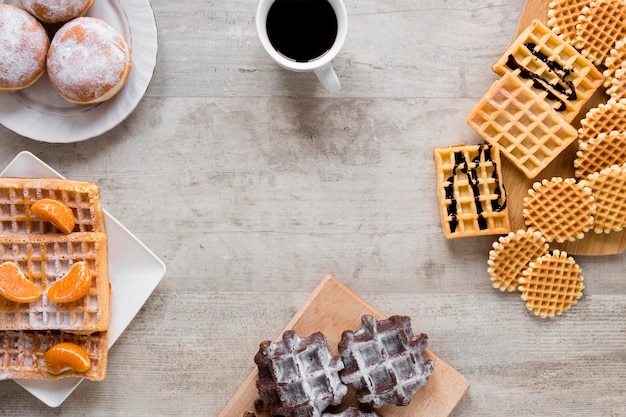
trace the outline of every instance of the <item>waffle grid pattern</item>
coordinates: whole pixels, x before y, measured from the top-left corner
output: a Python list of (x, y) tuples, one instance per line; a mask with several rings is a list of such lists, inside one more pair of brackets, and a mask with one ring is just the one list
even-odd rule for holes
[(515, 76), (508, 72), (495, 82), (470, 113), (467, 118), (467, 123), (487, 142), (499, 146), (502, 153), (529, 178), (533, 178), (577, 138), (577, 131), (547, 103), (539, 99), (535, 92), (525, 85)]
[(288, 331), (283, 334), (282, 340), (275, 343), (266, 342), (262, 343), (255, 359), (259, 372), (259, 379), (257, 383), (259, 394), (262, 398), (268, 398), (271, 415), (313, 417), (320, 417), (324, 409), (331, 405), (338, 405), (347, 392), (347, 387), (340, 382), (339, 371), (343, 368), (343, 364), (338, 357), (333, 357), (328, 350), (326, 337), (320, 333), (316, 333), (306, 338), (301, 338), (293, 331)]
[(613, 131), (609, 133), (602, 133), (586, 142), (579, 143), (579, 149), (574, 160), (575, 176), (580, 179), (586, 179), (588, 176), (614, 165), (620, 165), (626, 161), (626, 132)]
[(588, 111), (584, 119), (581, 120), (581, 126), (578, 133), (580, 142), (585, 142), (592, 138), (596, 137), (602, 133), (607, 133), (613, 131), (623, 132), (626, 131), (626, 99), (617, 100), (609, 99), (606, 103), (602, 103)]
[(576, 35), (574, 46), (581, 50), (582, 54), (591, 60), (597, 65), (601, 65), (609, 55), (611, 50), (617, 42), (626, 36), (626, 3), (622, 0), (596, 0), (589, 3), (589, 5), (583, 8), (581, 18), (576, 28)]
[(583, 8), (589, 3), (589, 0), (556, 0), (549, 3), (548, 18), (548, 25), (553, 31), (561, 36), (566, 42), (573, 43), (576, 37), (576, 27), (579, 22), (579, 16), (581, 16)]
[(527, 309), (542, 318), (554, 317), (561, 314), (575, 304), (582, 295), (584, 285), (580, 267), (575, 263), (574, 259), (568, 256), (566, 252), (556, 250), (551, 254), (545, 255), (530, 264), (520, 280), (521, 297), (526, 303)]
[(433, 361), (423, 359), (423, 351), (427, 346), (427, 337), (424, 333), (414, 337), (411, 329), (410, 318), (406, 316), (393, 316), (385, 320), (379, 321), (370, 316), (362, 316), (362, 328), (355, 332), (345, 331), (338, 348), (345, 366), (344, 370), (340, 372), (341, 379), (344, 383), (353, 385), (357, 391), (357, 399), (362, 403), (378, 408), (386, 404), (407, 405), (412, 397), (427, 381), (434, 369)]
[(89, 335), (80, 335), (55, 331), (40, 332), (36, 331), (1, 331), (0, 336), (0, 380), (31, 376), (37, 374), (46, 379), (56, 379), (57, 377), (47, 372), (44, 355), (49, 348), (61, 342), (71, 342), (83, 347), (88, 353), (92, 366), (87, 373), (76, 374), (94, 380), (103, 380), (106, 373), (106, 367), (108, 336), (107, 332), (96, 333)]
[(626, 164), (614, 165), (592, 175), (582, 184), (590, 188), (596, 205), (596, 212), (594, 218), (594, 232), (601, 233), (620, 232), (626, 225)]
[(615, 78), (615, 74), (617, 70), (623, 67), (623, 62), (626, 61), (626, 37), (624, 39), (617, 41), (613, 49), (609, 52), (609, 56), (606, 58), (605, 62), (606, 68), (603, 74), (605, 78), (604, 86), (608, 88), (611, 87), (612, 79)]
[(550, 180), (544, 179), (543, 181), (534, 183), (523, 203), (523, 215), (526, 225), (540, 232), (548, 242), (555, 241), (559, 243), (581, 239), (587, 231), (591, 229), (594, 220), (595, 206), (593, 197), (590, 189), (577, 182), (572, 178), (554, 178)]
[(506, 192), (501, 182), (500, 161), (499, 147), (490, 145), (469, 145), (436, 149), (434, 150), (437, 176), (437, 183), (442, 227), (447, 238), (497, 234), (507, 233), (511, 230), (506, 203)]
[[(69, 235), (34, 235), (17, 238), (0, 235), (0, 262), (11, 261), (15, 262), (29, 279), (39, 286), (45, 294), (33, 303), (15, 303), (5, 299), (0, 299), (0, 329), (5, 330), (61, 330), (84, 333), (108, 329), (109, 320), (108, 309), (110, 293), (108, 281), (106, 260), (107, 256), (105, 235), (100, 233), (73, 233)], [(73, 263), (85, 260), (92, 274), (92, 285), (88, 294), (75, 302), (58, 304), (47, 299), (47, 287), (67, 273)]]
[(16, 234), (33, 233), (37, 234), (50, 233), (60, 233), (52, 223), (48, 222), (31, 212), (30, 207), (35, 201), (46, 198), (58, 200), (63, 202), (72, 209), (76, 219), (75, 232), (104, 232), (104, 222), (100, 206), (99, 193), (96, 185), (88, 185), (80, 182), (47, 180), (52, 185), (44, 185), (36, 180), (10, 179), (0, 179), (0, 234)]
[(620, 100), (626, 97), (626, 62), (622, 62), (619, 68), (615, 72), (614, 76), (611, 80), (611, 84), (607, 91), (607, 95), (612, 99), (616, 100)]
[[(523, 83), (534, 90), (540, 97), (548, 102), (556, 109), (563, 105), (563, 110), (558, 113), (569, 122), (574, 119), (584, 105), (604, 82), (603, 74), (588, 60), (584, 57), (573, 47), (536, 19), (511, 45), (500, 59), (493, 66), (493, 71), (502, 76), (506, 72), (512, 72), (519, 77)], [(509, 68), (507, 64), (509, 57), (513, 57), (517, 63), (537, 77), (535, 78), (520, 75), (520, 69)], [(561, 71), (550, 67), (555, 63), (560, 65), (570, 72), (566, 75)], [(566, 92), (560, 92), (553, 86), (561, 86)], [(576, 95), (575, 100), (567, 95), (573, 91)], [(535, 88), (536, 83), (546, 90)], [(550, 98), (549, 93), (554, 94), (555, 100)], [(566, 82), (572, 82), (573, 89), (569, 86)], [(542, 60), (538, 56), (550, 57)], [(529, 48), (529, 44), (535, 45), (533, 49)]]
[(529, 263), (548, 253), (549, 247), (544, 237), (538, 232), (534, 232), (530, 230), (520, 230), (516, 232), (512, 232), (505, 236), (500, 237), (498, 241), (493, 243), (493, 249), (489, 252), (488, 266), (488, 271), (493, 287), (501, 290), (511, 292), (517, 289), (524, 270), (528, 267)]

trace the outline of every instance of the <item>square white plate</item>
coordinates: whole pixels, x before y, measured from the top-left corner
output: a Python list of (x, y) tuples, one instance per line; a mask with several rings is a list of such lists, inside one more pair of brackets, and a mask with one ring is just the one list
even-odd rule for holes
[[(163, 262), (104, 209), (105, 225), (108, 242), (109, 276), (114, 292), (112, 300), (109, 334), (109, 347), (111, 347), (136, 315), (165, 274), (166, 268)], [(14, 380), (21, 386), (50, 407), (58, 407), (70, 395), (83, 379), (66, 378), (54, 381), (28, 380)], [(0, 173), (0, 177), (54, 178), (65, 178), (31, 153), (25, 151), (18, 154), (8, 166)]]

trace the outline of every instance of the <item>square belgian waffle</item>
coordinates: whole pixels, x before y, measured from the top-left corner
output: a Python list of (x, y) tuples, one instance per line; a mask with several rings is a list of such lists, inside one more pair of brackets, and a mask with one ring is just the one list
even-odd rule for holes
[(469, 114), (466, 121), (488, 143), (499, 145), (503, 155), (529, 178), (534, 178), (553, 160), (577, 138), (577, 131), (547, 103), (517, 77), (508, 71), (499, 80), (494, 83)]
[(94, 183), (54, 179), (0, 178), (0, 234), (60, 233), (53, 225), (32, 213), (30, 207), (35, 201), (46, 198), (53, 199), (61, 201), (71, 208), (74, 214), (76, 223), (74, 232), (104, 232), (104, 217), (98, 188)]
[[(16, 303), (0, 297), (0, 330), (62, 330), (77, 333), (89, 333), (108, 329), (110, 313), (110, 292), (108, 274), (107, 241), (105, 233), (78, 232), (66, 235), (60, 234), (0, 235), (0, 263), (8, 261), (15, 262), (25, 274), (42, 289), (43, 294), (37, 301), (30, 303)], [(52, 283), (66, 274), (74, 263), (79, 261), (85, 261), (89, 268), (92, 276), (91, 287), (87, 295), (76, 301), (68, 303), (54, 303), (48, 299), (46, 290)]]
[(499, 147), (494, 145), (482, 145), (464, 145), (435, 149), (434, 153), (437, 179), (437, 190), (441, 221), (445, 237), (451, 238), (509, 233), (510, 225), (506, 201), (507, 197), (502, 180)]
[[(56, 331), (0, 331), (0, 380), (19, 378), (24, 379), (39, 379), (52, 380), (69, 376), (84, 377), (91, 380), (99, 381), (104, 379), (106, 375), (106, 367), (108, 356), (108, 332), (99, 332), (88, 335), (80, 335)], [(78, 345), (87, 351), (92, 366), (86, 373), (79, 373), (71, 371), (58, 375), (53, 375), (47, 371), (44, 355), (47, 350), (57, 344), (63, 342), (70, 342)]]
[(575, 48), (553, 32), (545, 25), (538, 20), (534, 20), (531, 25), (522, 32), (493, 66), (493, 71), (500, 75), (511, 72), (518, 77), (526, 85), (531, 88), (569, 122), (576, 117), (584, 105), (604, 82), (604, 76), (591, 61), (584, 57)]

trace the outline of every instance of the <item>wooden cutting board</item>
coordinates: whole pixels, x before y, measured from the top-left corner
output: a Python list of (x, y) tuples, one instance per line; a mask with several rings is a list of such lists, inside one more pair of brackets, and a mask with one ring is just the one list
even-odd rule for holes
[[(509, 214), (512, 230), (526, 229), (522, 213), (524, 198), (534, 182), (546, 178), (558, 176), (565, 178), (574, 176), (574, 170), (573, 163), (578, 146), (577, 141), (574, 143), (541, 172), (538, 177), (530, 180), (522, 173), (504, 158), (502, 162), (503, 174), (503, 181), (509, 194), (508, 199)], [(578, 241), (555, 245), (554, 247), (575, 255), (606, 255), (622, 253), (626, 248), (626, 230), (617, 233), (597, 234), (592, 231), (588, 232), (584, 238)], [(534, 19), (547, 23), (548, 6), (551, 0), (526, 0), (520, 17), (517, 34), (521, 33)], [(607, 100), (603, 86), (598, 91), (582, 110), (572, 124), (576, 128), (580, 128), (580, 119), (584, 117), (588, 110)]]
[[(326, 335), (331, 353), (338, 355), (337, 346), (344, 330), (357, 330), (361, 325), (361, 316), (368, 313), (379, 319), (385, 318), (383, 314), (377, 311), (335, 278), (327, 274), (283, 330), (294, 329), (302, 338), (320, 330)], [(379, 410), (384, 417), (444, 417), (450, 414), (469, 388), (467, 380), (459, 373), (430, 351), (425, 351), (425, 357), (434, 361), (435, 369), (427, 384), (419, 390), (406, 407), (386, 406)], [(254, 403), (259, 397), (256, 388), (257, 372), (255, 367), (223, 410), (219, 417), (241, 417), (245, 411), (255, 412)], [(348, 394), (339, 408), (358, 405), (353, 390), (349, 390)], [(266, 412), (256, 412), (257, 417), (270, 417)], [(252, 364), (255, 352), (250, 352), (249, 359)], [(414, 332), (419, 333), (419, 328), (413, 323)], [(282, 332), (275, 340), (281, 339)]]

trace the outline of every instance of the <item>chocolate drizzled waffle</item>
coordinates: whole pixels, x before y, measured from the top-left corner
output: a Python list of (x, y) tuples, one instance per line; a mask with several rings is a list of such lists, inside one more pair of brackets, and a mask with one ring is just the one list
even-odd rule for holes
[(321, 333), (315, 333), (308, 337), (304, 338), (299, 337), (294, 331), (286, 331), (281, 341), (273, 343), (269, 341), (262, 342), (254, 359), (258, 369), (259, 375), (257, 386), (260, 397), (267, 401), (267, 407), (272, 416), (295, 417), (320, 417), (325, 409), (330, 406), (339, 404), (347, 392), (347, 388), (340, 380), (338, 372), (343, 368), (343, 364), (338, 357), (333, 357), (328, 350), (326, 337)]
[(442, 226), (446, 238), (452, 238), (506, 233), (511, 229), (506, 204), (507, 197), (502, 181), (499, 147), (490, 145), (460, 145), (454, 147), (435, 149), (434, 154), (437, 176), (437, 190)]
[(409, 316), (393, 316), (385, 320), (379, 321), (366, 314), (362, 319), (362, 327), (355, 332), (345, 330), (339, 344), (339, 351), (345, 367), (340, 373), (341, 380), (346, 384), (352, 384), (356, 389), (357, 398), (360, 402), (378, 409), (387, 403), (402, 406), (409, 404), (412, 397), (428, 380), (434, 369), (433, 361), (424, 359), (423, 352), (427, 345), (427, 337), (424, 333), (414, 337)]

